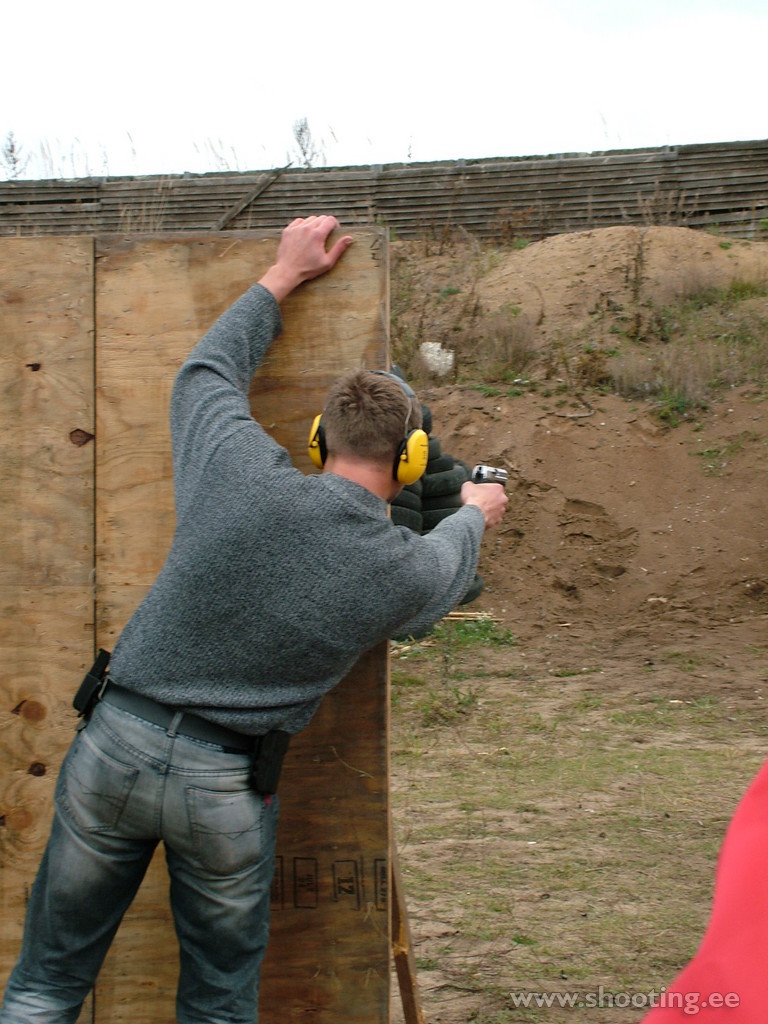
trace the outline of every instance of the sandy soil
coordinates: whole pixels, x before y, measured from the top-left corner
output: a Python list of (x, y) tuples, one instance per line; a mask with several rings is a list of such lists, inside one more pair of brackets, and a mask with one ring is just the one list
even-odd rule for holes
[[(614, 647), (653, 643), (654, 632), (689, 634), (715, 628), (764, 628), (768, 614), (768, 475), (768, 406), (753, 387), (734, 391), (707, 415), (703, 430), (687, 423), (670, 430), (657, 425), (650, 413), (610, 395), (597, 399), (589, 416), (544, 410), (537, 397), (489, 398), (455, 388), (430, 394), (428, 400), (441, 427), (443, 448), (468, 461), (481, 459), (510, 469), (510, 505), (503, 526), (486, 537), (481, 566), (486, 591), (472, 607), (488, 609), (524, 639), (566, 631), (571, 639), (605, 637)], [(709, 457), (702, 452), (732, 453)]]

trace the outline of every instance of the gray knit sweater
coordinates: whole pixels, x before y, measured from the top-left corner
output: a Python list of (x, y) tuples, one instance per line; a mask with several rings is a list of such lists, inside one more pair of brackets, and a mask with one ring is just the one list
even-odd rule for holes
[(350, 669), (362, 653), (384, 639), (424, 631), (459, 603), (474, 579), (485, 520), (479, 507), (465, 506), (422, 537), (390, 522), (385, 502), (361, 486), (331, 473), (305, 475), (293, 466), (289, 456), (250, 415), (248, 392), (251, 378), (282, 326), (279, 307), (270, 292), (256, 284), (220, 317), (191, 353), (175, 380), (171, 403), (176, 528), (172, 546), (157, 580), (124, 629), (113, 651), (109, 674), (117, 684), (252, 735), (277, 727), (295, 733), (307, 724), (324, 696)]

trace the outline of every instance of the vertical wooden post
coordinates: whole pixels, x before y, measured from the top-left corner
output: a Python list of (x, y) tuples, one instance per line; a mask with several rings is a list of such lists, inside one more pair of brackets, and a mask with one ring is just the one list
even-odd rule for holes
[(405, 1024), (424, 1024), (424, 1019), (417, 979), (416, 967), (405, 899), (396, 846), (393, 839), (390, 851), (391, 865), (391, 907), (393, 955), (403, 1008)]

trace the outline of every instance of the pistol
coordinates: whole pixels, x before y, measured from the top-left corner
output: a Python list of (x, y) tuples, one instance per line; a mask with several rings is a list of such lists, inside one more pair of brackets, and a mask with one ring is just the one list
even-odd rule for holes
[(499, 483), (505, 487), (508, 480), (508, 473), (505, 469), (488, 465), (479, 464), (474, 466), (471, 472), (471, 481), (475, 483)]

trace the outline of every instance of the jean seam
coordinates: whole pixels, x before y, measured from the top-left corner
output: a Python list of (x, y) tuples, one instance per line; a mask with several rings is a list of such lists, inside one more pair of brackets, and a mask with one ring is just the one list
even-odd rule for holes
[(120, 749), (137, 757), (144, 764), (150, 767), (166, 771), (170, 754), (173, 748), (174, 738), (169, 737), (165, 729), (122, 709), (115, 709), (115, 714), (128, 716), (135, 721), (153, 730), (159, 739), (161, 735), (165, 737), (166, 743), (161, 757), (150, 757), (141, 749), (127, 742), (100, 716), (96, 722), (96, 727), (102, 729), (107, 735)]

